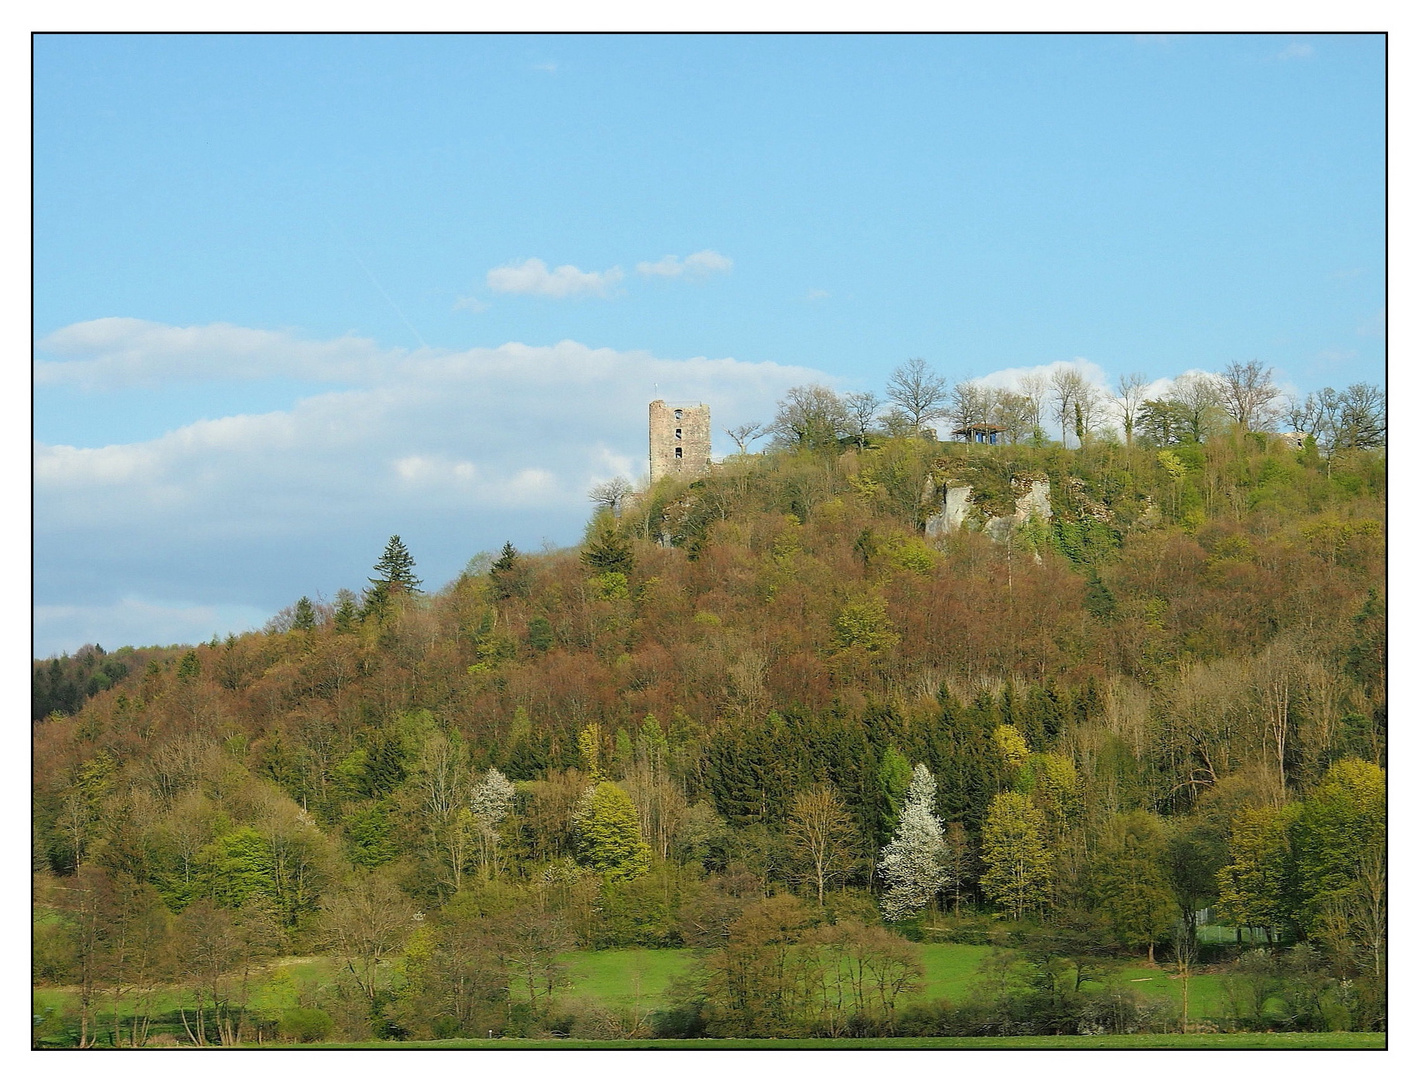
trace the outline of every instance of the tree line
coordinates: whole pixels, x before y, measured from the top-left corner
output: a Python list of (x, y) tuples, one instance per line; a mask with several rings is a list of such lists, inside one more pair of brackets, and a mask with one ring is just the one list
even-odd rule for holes
[[(1082, 446), (1090, 440), (1119, 438), (1131, 448), (1136, 440), (1149, 447), (1203, 442), (1231, 431), (1268, 432), (1280, 426), (1303, 439), (1312, 438), (1320, 453), (1384, 446), (1386, 431), (1385, 392), (1373, 383), (1357, 383), (1339, 391), (1328, 387), (1301, 397), (1280, 391), (1273, 370), (1258, 361), (1230, 362), (1219, 373), (1191, 370), (1174, 379), (1154, 381), (1141, 371), (1122, 374), (1110, 388), (1092, 382), (1076, 364), (1060, 364), (1015, 378), (1010, 386), (996, 386), (974, 378), (951, 383), (920, 358), (913, 358), (891, 372), (882, 397), (871, 390), (841, 394), (817, 383), (790, 388), (770, 422), (748, 422), (725, 430), (741, 454), (763, 436), (773, 436), (777, 444), (803, 448), (855, 445), (862, 449), (888, 438), (920, 435), (935, 421), (946, 421), (950, 435), (960, 436), (977, 424), (993, 428), (1000, 443), (1045, 445), (1057, 429), (1060, 445)], [(1148, 396), (1161, 383), (1167, 383), (1160, 395)]]

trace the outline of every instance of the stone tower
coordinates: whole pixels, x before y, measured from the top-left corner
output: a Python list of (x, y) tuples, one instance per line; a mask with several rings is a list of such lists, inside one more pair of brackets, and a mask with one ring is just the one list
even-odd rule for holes
[(649, 404), (650, 480), (652, 484), (664, 476), (698, 477), (709, 472), (711, 455), (710, 407), (702, 403), (669, 405), (662, 399)]

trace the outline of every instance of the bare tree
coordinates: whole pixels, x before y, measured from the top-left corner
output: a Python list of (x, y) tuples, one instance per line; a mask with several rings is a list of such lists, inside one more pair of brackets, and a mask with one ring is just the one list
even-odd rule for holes
[(1314, 437), (1319, 441), (1317, 430), (1319, 412), (1317, 396), (1313, 393), (1308, 393), (1303, 399), (1294, 394), (1287, 395), (1281, 405), (1280, 419), (1289, 431)]
[(1050, 384), (1054, 408), (1054, 415), (1061, 428), (1061, 442), (1067, 445), (1067, 432), (1069, 424), (1074, 423), (1076, 428), (1080, 427), (1076, 406), (1080, 402), (1088, 384), (1081, 372), (1073, 366), (1064, 366), (1056, 369), (1051, 375)]
[(1038, 373), (1022, 376), (1018, 381), (1018, 391), (1026, 401), (1025, 419), (1031, 428), (1031, 433), (1041, 427), (1041, 417), (1047, 391), (1047, 385), (1044, 376)]
[(936, 374), (922, 358), (912, 358), (892, 371), (887, 383), (887, 397), (901, 409), (915, 431), (919, 432), (926, 421), (940, 417), (944, 414), (948, 391), (947, 379)]
[(324, 925), (330, 949), (344, 961), (349, 971), (367, 997), (373, 1000), (377, 994), (377, 979), (381, 962), (401, 948), (416, 925), (416, 913), (412, 904), (398, 888), (382, 877), (370, 874), (346, 889), (329, 896), (324, 904)]
[(860, 449), (866, 446), (868, 432), (884, 403), (876, 394), (870, 391), (847, 394), (842, 399), (852, 431), (852, 435), (857, 442)]
[(742, 424), (725, 429), (725, 433), (734, 441), (740, 454), (747, 453), (747, 445), (767, 433), (769, 429), (762, 423), (757, 421)]
[(1264, 430), (1274, 423), (1276, 415), (1276, 402), (1279, 394), (1272, 377), (1272, 368), (1263, 368), (1259, 361), (1253, 360), (1244, 365), (1236, 362), (1229, 364), (1222, 373), (1219, 386), (1222, 406), (1228, 414), (1244, 431)]
[(626, 499), (634, 490), (633, 485), (623, 477), (618, 476), (592, 487), (588, 496), (596, 507), (608, 510), (618, 517)]
[(1203, 372), (1189, 372), (1177, 378), (1167, 399), (1176, 404), (1181, 418), (1192, 441), (1203, 442), (1212, 432), (1222, 401), (1220, 383), (1216, 376)]
[(824, 903), (825, 889), (831, 881), (847, 877), (855, 863), (853, 848), (854, 832), (851, 818), (842, 799), (831, 786), (825, 784), (795, 795), (787, 826), (787, 838), (790, 846), (806, 869), (806, 876), (815, 885), (820, 906)]
[(1073, 404), (1075, 435), (1081, 447), (1098, 428), (1106, 396), (1100, 388), (1084, 379)]
[(1026, 395), (1012, 391), (1006, 390), (998, 393), (995, 404), (994, 421), (1004, 429), (1004, 435), (1009, 443), (1018, 443), (1029, 437), (1038, 426), (1038, 409), (1034, 407)]
[(984, 423), (989, 420), (996, 396), (991, 389), (974, 380), (962, 380), (952, 388), (947, 416), (959, 431), (975, 424)]
[(1137, 420), (1148, 382), (1147, 376), (1139, 372), (1133, 372), (1119, 376), (1115, 401), (1122, 420), (1126, 445), (1132, 448)]

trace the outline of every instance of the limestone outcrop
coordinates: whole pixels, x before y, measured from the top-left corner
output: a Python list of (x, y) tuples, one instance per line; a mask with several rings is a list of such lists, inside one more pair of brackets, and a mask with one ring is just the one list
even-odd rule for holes
[(978, 527), (997, 541), (1003, 541), (1010, 531), (1027, 523), (1032, 517), (1043, 522), (1051, 520), (1050, 485), (1046, 478), (1012, 482), (1012, 487), (1022, 489), (1015, 499), (1015, 510), (1013, 514), (998, 516), (973, 514), (972, 486), (948, 483), (939, 486), (931, 484), (928, 500), (939, 507), (926, 521), (925, 530), (928, 537), (937, 538), (951, 534), (962, 528)]

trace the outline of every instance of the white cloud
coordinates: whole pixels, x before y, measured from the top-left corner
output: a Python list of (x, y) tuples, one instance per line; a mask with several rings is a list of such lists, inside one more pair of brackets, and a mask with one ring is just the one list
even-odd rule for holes
[(1277, 54), (1277, 58), (1282, 60), (1301, 59), (1310, 59), (1316, 51), (1313, 46), (1304, 42), (1290, 42), (1281, 52)]
[(176, 327), (132, 318), (104, 318), (69, 325), (40, 340), (36, 350), (48, 358), (37, 359), (33, 367), (36, 385), (69, 384), (92, 390), (148, 385), (179, 380), (245, 380), (281, 377), (330, 382), (365, 381), (403, 352), (381, 349), (371, 340), (349, 336), (327, 341), (303, 340), (286, 331), (268, 331), (219, 323), (196, 327)]
[(831, 294), (827, 291), (815, 288), (809, 290), (804, 298), (810, 302), (817, 302), (829, 298)]
[[(412, 549), (428, 587), (439, 588), (479, 550), (496, 550), (506, 540), (533, 551), (543, 539), (574, 544), (589, 513), (588, 489), (611, 476), (644, 474), (646, 404), (655, 397), (710, 403), (715, 430), (768, 417), (789, 386), (833, 380), (820, 370), (722, 358), (672, 359), (564, 342), (544, 347), (517, 343), (455, 352), (379, 350), (364, 341), (312, 342), (274, 333), (252, 338), (243, 370), (292, 372), (288, 358), (349, 376), (345, 385), (305, 398), (288, 410), (194, 421), (152, 440), (101, 447), (34, 445), (35, 600), (47, 614), (35, 641), (41, 655), (96, 639), (113, 644), (202, 639), (231, 628), (216, 615), (190, 617), (196, 630), (180, 633), (176, 616), (152, 617), (153, 630), (103, 628), (145, 626), (138, 607), (121, 608), (125, 596), (159, 597), (173, 609), (216, 612), (223, 604), (258, 612), (254, 626), (301, 595), (362, 587), (386, 537), (398, 531)], [(68, 351), (57, 367), (102, 368), (114, 386), (163, 372), (226, 374), (185, 360), (172, 344), (175, 329), (137, 322), (135, 331), (120, 336), (71, 327), (57, 335)], [(197, 353), (233, 336), (237, 327), (180, 330)]]
[(984, 385), (1004, 389), (1018, 390), (1021, 379), (1030, 376), (1039, 376), (1048, 381), (1058, 369), (1071, 367), (1079, 371), (1087, 381), (1101, 388), (1107, 388), (1109, 381), (1108, 376), (1099, 365), (1084, 358), (1076, 358), (1070, 361), (1059, 361), (1028, 367), (1016, 367), (997, 370), (976, 380)]
[(477, 296), (458, 297), (453, 306), (455, 310), (469, 310), (475, 313), (480, 313), (489, 309), (490, 305), (476, 297)]
[(608, 296), (623, 277), (623, 273), (618, 266), (604, 271), (583, 271), (572, 265), (562, 265), (550, 271), (543, 259), (530, 258), (519, 264), (509, 264), (489, 270), (486, 277), (487, 286), (497, 292), (562, 298), (581, 295)]
[(709, 248), (681, 258), (675, 255), (667, 255), (656, 262), (641, 262), (636, 265), (637, 272), (644, 276), (702, 278), (714, 273), (727, 273), (732, 269), (733, 260)]

